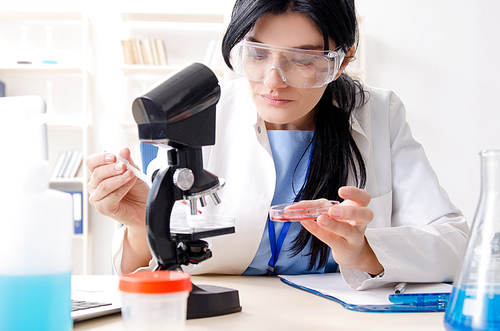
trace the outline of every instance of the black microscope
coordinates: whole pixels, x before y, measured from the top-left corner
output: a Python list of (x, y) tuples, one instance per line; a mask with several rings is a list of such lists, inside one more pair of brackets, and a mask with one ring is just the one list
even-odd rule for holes
[[(209, 68), (202, 64), (194, 63), (171, 74), (162, 82), (134, 101), (132, 108), (134, 118), (138, 126), (139, 139), (143, 142), (155, 145), (167, 145), (171, 147), (168, 151), (168, 167), (155, 171), (152, 187), (147, 200), (146, 219), (146, 229), (148, 242), (151, 252), (158, 263), (158, 270), (181, 270), (181, 265), (196, 264), (210, 258), (212, 254), (207, 243), (201, 239), (235, 232), (234, 224), (205, 228), (191, 229), (171, 227), (171, 217), (174, 203), (179, 200), (189, 201), (191, 216), (198, 213), (197, 202), (202, 206), (206, 205), (205, 196), (210, 196), (216, 205), (221, 202), (216, 192), (224, 186), (224, 180), (203, 169), (202, 146), (215, 145), (216, 105), (220, 97), (220, 88), (217, 77)], [(222, 315), (241, 311), (238, 291), (222, 287), (204, 285), (194, 286), (188, 300), (187, 319)]]

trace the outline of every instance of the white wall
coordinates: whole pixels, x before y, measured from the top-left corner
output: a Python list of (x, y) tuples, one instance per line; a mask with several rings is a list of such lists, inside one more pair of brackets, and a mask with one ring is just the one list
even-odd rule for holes
[[(408, 120), (415, 136), (424, 146), (432, 164), (453, 202), (472, 220), (479, 195), (479, 150), (494, 148), (500, 149), (500, 135), (496, 126), (500, 123), (500, 113), (495, 102), (500, 85), (496, 78), (500, 66), (495, 61), (500, 50), (498, 39), (500, 28), (497, 21), (500, 5), (496, 0), (358, 0), (358, 13), (364, 17), (366, 40), (366, 55), (365, 80), (368, 84), (394, 90), (402, 99), (408, 111)], [(122, 96), (120, 66), (121, 50), (118, 42), (120, 11), (181, 11), (182, 7), (199, 12), (228, 12), (234, 0), (202, 1), (144, 0), (139, 2), (130, 0), (111, 2), (89, 0), (84, 3), (58, 0), (40, 2), (32, 0), (19, 0), (2, 4), (2, 10), (16, 10), (71, 11), (88, 10), (92, 21), (95, 46), (94, 53), (96, 57), (94, 71), (95, 90), (94, 108), (96, 112), (93, 130), (94, 141), (91, 147), (95, 153), (120, 147), (114, 138), (119, 130), (108, 125), (117, 114)], [(91, 224), (94, 246), (92, 254), (93, 261), (92, 272), (98, 274), (110, 273), (110, 239), (116, 223), (99, 215), (93, 210)]]
[(483, 149), (500, 149), (500, 113), (497, 101), (500, 85), (497, 75), (500, 71), (500, 64), (497, 59), (500, 52), (498, 14), (500, 10), (500, 2), (493, 0), (357, 0), (358, 12), (364, 19), (366, 34), (366, 84), (394, 90), (404, 102), (408, 112), (407, 117), (415, 138), (423, 144), (428, 156), (444, 187), (455, 204), (462, 209), (467, 218), (472, 221), (479, 196), (480, 184), (479, 151)]

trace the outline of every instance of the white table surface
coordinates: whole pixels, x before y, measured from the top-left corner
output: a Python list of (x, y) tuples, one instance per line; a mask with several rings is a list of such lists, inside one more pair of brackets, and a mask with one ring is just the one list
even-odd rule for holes
[[(292, 287), (282, 282), (279, 278), (270, 276), (192, 276), (193, 284), (202, 285), (214, 285), (238, 289), (242, 312), (222, 316), (199, 319), (187, 320), (185, 331), (206, 330), (229, 331), (250, 330), (338, 330), (347, 331), (351, 330), (382, 331), (401, 330), (405, 331), (420, 330), (431, 331), (436, 330), (445, 331), (443, 321), (444, 313), (366, 313), (350, 311), (335, 302)], [(120, 313), (116, 315), (75, 323), (74, 330), (80, 331), (87, 330), (123, 330), (123, 326)], [(74, 281), (81, 277), (94, 277), (99, 282), (117, 286), (118, 278), (114, 276), (73, 276)]]

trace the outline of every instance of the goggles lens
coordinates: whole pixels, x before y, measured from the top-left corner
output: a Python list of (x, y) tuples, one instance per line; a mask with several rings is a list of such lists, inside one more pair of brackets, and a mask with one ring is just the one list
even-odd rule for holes
[(236, 73), (252, 81), (263, 81), (272, 70), (276, 70), (283, 81), (288, 85), (297, 88), (317, 88), (329, 83), (334, 79), (339, 69), (345, 55), (341, 47), (331, 51), (320, 51), (278, 47), (244, 40), (234, 47), (232, 55), (232, 61), (233, 67)]

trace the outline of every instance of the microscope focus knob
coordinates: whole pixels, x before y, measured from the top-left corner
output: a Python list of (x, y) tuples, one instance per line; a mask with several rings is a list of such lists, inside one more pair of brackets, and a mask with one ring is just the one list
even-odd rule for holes
[(175, 185), (182, 190), (188, 190), (193, 186), (195, 179), (193, 172), (188, 168), (178, 168), (180, 169), (176, 169), (173, 175), (173, 181), (174, 185)]

